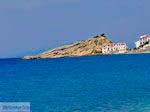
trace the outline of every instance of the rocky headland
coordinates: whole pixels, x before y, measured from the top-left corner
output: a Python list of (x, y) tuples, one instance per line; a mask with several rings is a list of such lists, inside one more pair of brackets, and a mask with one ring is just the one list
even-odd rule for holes
[(55, 48), (51, 50), (46, 51), (36, 56), (26, 56), (21, 59), (33, 59), (50, 58), (54, 58), (67, 57), (71, 57), (86, 56), (95, 55), (102, 54), (102, 46), (113, 43), (103, 34), (102, 34), (98, 36), (95, 36), (86, 40), (80, 41), (78, 41), (72, 44), (66, 45), (59, 47)]

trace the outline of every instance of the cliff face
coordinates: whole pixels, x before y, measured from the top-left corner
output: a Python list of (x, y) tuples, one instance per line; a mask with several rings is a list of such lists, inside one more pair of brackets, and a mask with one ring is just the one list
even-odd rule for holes
[(76, 42), (72, 44), (63, 46), (50, 50), (47, 51), (40, 54), (36, 56), (26, 56), (22, 58), (24, 59), (31, 59), (46, 58), (55, 58), (66, 57), (81, 56), (85, 56), (92, 55), (101, 54), (102, 52), (102, 45), (111, 43), (110, 39), (109, 41), (105, 36), (98, 36), (91, 38), (87, 40), (81, 41)]

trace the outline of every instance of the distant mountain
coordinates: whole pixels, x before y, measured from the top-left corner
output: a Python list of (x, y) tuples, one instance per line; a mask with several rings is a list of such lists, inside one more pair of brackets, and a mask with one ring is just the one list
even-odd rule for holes
[(26, 56), (22, 58), (24, 59), (31, 59), (48, 58), (52, 58), (69, 57), (86, 56), (101, 54), (102, 52), (102, 46), (108, 44), (113, 43), (103, 34), (99, 35), (101, 36), (97, 36), (87, 39), (88, 40), (78, 41), (72, 44), (63, 46), (49, 50), (40, 54), (36, 56)]

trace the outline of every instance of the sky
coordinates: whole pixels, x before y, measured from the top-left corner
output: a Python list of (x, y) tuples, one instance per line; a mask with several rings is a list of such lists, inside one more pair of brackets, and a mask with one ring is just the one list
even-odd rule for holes
[(46, 50), (51, 49), (57, 46), (68, 44), (80, 40), (84, 40), (90, 37), (97, 35), (101, 33), (105, 33), (111, 41), (116, 42), (126, 42), (130, 48), (134, 46), (134, 42), (137, 41), (139, 36), (146, 34), (150, 34), (150, 12), (149, 14), (150, 9), (149, 4), (150, 4), (150, 0), (0, 0), (0, 58), (21, 57), (25, 55), (35, 55), (40, 53)]

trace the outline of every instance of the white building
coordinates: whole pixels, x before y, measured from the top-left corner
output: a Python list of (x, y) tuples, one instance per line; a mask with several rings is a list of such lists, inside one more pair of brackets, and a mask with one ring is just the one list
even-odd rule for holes
[(111, 54), (113, 50), (112, 48), (113, 44), (109, 44), (102, 46), (102, 53), (105, 54)]
[(127, 43), (111, 43), (113, 44), (108, 44), (103, 46), (102, 48), (102, 52), (103, 54), (107, 54), (120, 53), (120, 54), (123, 53), (127, 52), (127, 48), (128, 48), (126, 44)]
[(145, 43), (150, 42), (150, 35), (144, 35), (139, 37), (141, 38), (136, 42), (135, 41), (136, 48), (140, 48), (139, 47), (144, 45)]

